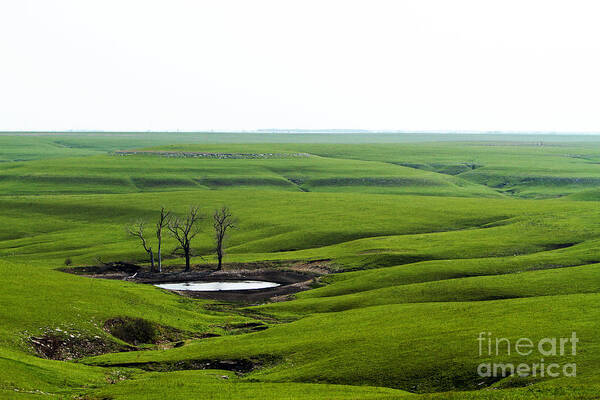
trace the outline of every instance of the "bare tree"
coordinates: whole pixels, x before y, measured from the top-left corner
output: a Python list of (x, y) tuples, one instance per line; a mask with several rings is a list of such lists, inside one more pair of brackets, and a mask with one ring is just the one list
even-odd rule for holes
[(159, 220), (156, 226), (156, 235), (158, 243), (158, 272), (161, 273), (162, 271), (162, 234), (163, 228), (167, 226), (171, 215), (170, 211), (165, 210), (165, 208), (161, 206), (161, 210)]
[(235, 228), (235, 223), (234, 219), (230, 210), (227, 206), (223, 206), (219, 209), (215, 210), (213, 217), (213, 225), (215, 233), (215, 250), (217, 254), (218, 260), (218, 269), (221, 270), (222, 268), (222, 261), (224, 253), (224, 242), (227, 236), (227, 231), (230, 229)]
[(198, 222), (204, 218), (200, 213), (199, 207), (191, 207), (185, 219), (178, 217), (173, 217), (169, 219), (167, 227), (179, 244), (175, 251), (181, 249), (184, 253), (186, 263), (185, 272), (189, 272), (190, 270), (191, 242), (200, 231), (200, 228)]
[(154, 256), (153, 251), (151, 246), (149, 246), (146, 240), (144, 232), (144, 221), (138, 221), (127, 228), (127, 232), (132, 236), (139, 238), (145, 251), (148, 253), (150, 259), (151, 265), (151, 272), (154, 272), (155, 267), (154, 262)]

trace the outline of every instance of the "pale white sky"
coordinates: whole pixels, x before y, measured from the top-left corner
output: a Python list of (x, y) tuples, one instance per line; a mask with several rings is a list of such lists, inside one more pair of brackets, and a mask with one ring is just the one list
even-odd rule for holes
[(0, 130), (104, 129), (109, 130), (175, 130), (285, 128), (338, 128), (428, 130), (511, 130), (600, 131), (600, 1), (507, 0), (411, 0), (341, 0), (213, 0), (0, 0)]

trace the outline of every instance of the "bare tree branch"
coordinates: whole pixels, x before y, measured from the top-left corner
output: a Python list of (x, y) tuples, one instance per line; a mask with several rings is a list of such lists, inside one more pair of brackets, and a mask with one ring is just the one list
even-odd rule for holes
[(168, 225), (168, 222), (171, 217), (171, 212), (165, 209), (165, 207), (161, 207), (160, 217), (156, 226), (156, 235), (158, 243), (158, 273), (162, 272), (162, 232), (164, 227)]
[(227, 206), (223, 206), (219, 209), (215, 210), (213, 217), (213, 226), (215, 233), (215, 249), (218, 259), (218, 269), (222, 269), (222, 261), (224, 254), (224, 242), (227, 236), (227, 230), (236, 228), (234, 219), (230, 210)]
[(204, 218), (200, 213), (200, 207), (192, 206), (185, 218), (178, 217), (174, 216), (169, 219), (167, 226), (172, 235), (179, 243), (178, 247), (183, 250), (186, 261), (186, 266), (185, 270), (187, 273), (190, 269), (191, 243), (201, 230), (199, 223)]
[(154, 272), (154, 256), (153, 252), (152, 247), (148, 245), (144, 232), (144, 222), (140, 220), (130, 226), (126, 228), (130, 236), (136, 237), (141, 240), (141, 243), (144, 249), (149, 256), (151, 264), (151, 271)]

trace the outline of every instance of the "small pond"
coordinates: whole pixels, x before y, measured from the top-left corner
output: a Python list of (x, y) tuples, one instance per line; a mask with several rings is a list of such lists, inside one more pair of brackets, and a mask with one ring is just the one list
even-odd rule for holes
[(272, 282), (249, 280), (241, 280), (237, 281), (226, 281), (204, 282), (201, 281), (189, 282), (163, 283), (154, 285), (160, 288), (169, 290), (186, 291), (223, 291), (246, 290), (273, 288), (274, 287), (280, 286), (280, 284)]

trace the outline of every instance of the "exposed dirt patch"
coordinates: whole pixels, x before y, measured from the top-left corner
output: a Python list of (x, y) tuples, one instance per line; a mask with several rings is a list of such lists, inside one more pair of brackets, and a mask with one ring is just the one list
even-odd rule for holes
[[(196, 298), (228, 301), (232, 302), (253, 303), (267, 301), (274, 299), (281, 301), (281, 296), (288, 296), (298, 292), (310, 289), (315, 285), (318, 275), (312, 272), (269, 270), (241, 270), (237, 271), (220, 271), (202, 276), (194, 276), (189, 274), (161, 277), (161, 282), (207, 281), (244, 280), (256, 280), (280, 283), (280, 286), (266, 289), (241, 290), (219, 291), (172, 291), (181, 295)], [(155, 281), (151, 282), (147, 281), (143, 283), (160, 283)]]
[(123, 341), (133, 345), (146, 344), (158, 344), (176, 342), (183, 344), (183, 340), (192, 338), (196, 339), (217, 336), (213, 334), (205, 334), (199, 335), (171, 327), (158, 324), (141, 318), (121, 317), (116, 317), (106, 321), (103, 328), (107, 332), (113, 336)]
[(255, 280), (275, 282), (280, 284), (285, 285), (311, 279), (319, 275), (318, 274), (307, 271), (262, 269), (255, 269), (251, 270), (241, 270), (207, 271), (173, 272), (158, 274), (138, 274), (132, 281), (140, 283), (158, 283), (175, 282), (198, 281), (215, 281), (238, 280)]
[(55, 332), (49, 333), (42, 336), (30, 337), (29, 341), (33, 347), (37, 355), (43, 358), (55, 360), (69, 360), (115, 352), (119, 352), (135, 350), (135, 348), (121, 345), (109, 340), (103, 338), (99, 336), (89, 337), (73, 334)]
[[(117, 317), (107, 320), (104, 324), (103, 328), (108, 334), (128, 344), (121, 343), (104, 336), (90, 336), (74, 332), (69, 332), (59, 329), (47, 329), (43, 335), (31, 336), (27, 340), (37, 355), (42, 358), (56, 360), (71, 360), (111, 353), (139, 350), (138, 345), (156, 345), (155, 348), (163, 349), (183, 346), (190, 339), (202, 339), (221, 335), (210, 333), (195, 333), (159, 324), (139, 318), (123, 317)], [(252, 327), (250, 326), (245, 330), (252, 331)], [(241, 330), (244, 327), (237, 327)]]
[(278, 287), (263, 289), (227, 291), (172, 291), (178, 294), (189, 297), (247, 303), (251, 304), (256, 302), (288, 300), (295, 293), (313, 288), (319, 285), (317, 277), (331, 272), (331, 259), (304, 261), (271, 261), (247, 263), (230, 263), (225, 265), (223, 270), (217, 271), (214, 265), (210, 264), (200, 265), (194, 265), (190, 272), (183, 272), (181, 266), (172, 266), (164, 267), (162, 273), (151, 273), (148, 268), (129, 263), (119, 262), (96, 266), (62, 268), (61, 271), (86, 276), (92, 278), (127, 280), (132, 282), (150, 284), (185, 282), (202, 282), (236, 280), (256, 280), (279, 283)]
[(59, 271), (79, 275), (97, 278), (114, 279), (124, 279), (141, 272), (144, 271), (144, 267), (132, 263), (124, 262), (112, 262), (114, 263), (109, 263), (99, 266), (94, 266), (72, 267), (60, 268)]
[(113, 279), (128, 279), (138, 282), (142, 282), (145, 278), (152, 279), (162, 276), (175, 276), (180, 275), (197, 276), (201, 277), (219, 273), (226, 274), (231, 274), (242, 271), (262, 270), (310, 272), (319, 275), (335, 272), (332, 266), (332, 260), (328, 259), (319, 259), (317, 260), (302, 260), (268, 261), (237, 263), (224, 263), (222, 271), (217, 271), (217, 264), (198, 264), (192, 265), (190, 273), (183, 273), (183, 265), (164, 265), (162, 273), (152, 273), (147, 266), (143, 266), (127, 262), (113, 262), (98, 266), (67, 267), (58, 269), (60, 271), (94, 278)]
[(297, 261), (293, 262), (288, 265), (287, 268), (297, 271), (306, 272), (310, 272), (318, 275), (322, 275), (334, 272), (332, 268), (332, 259), (317, 259), (319, 260)]
[(139, 368), (147, 371), (162, 372), (167, 372), (185, 370), (195, 370), (214, 369), (232, 371), (238, 374), (244, 374), (249, 373), (255, 370), (271, 366), (279, 362), (279, 358), (274, 357), (270, 355), (266, 355), (247, 359), (208, 360), (187, 360), (168, 362), (129, 363), (123, 364), (111, 364), (110, 367), (118, 367)]

